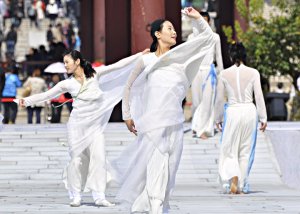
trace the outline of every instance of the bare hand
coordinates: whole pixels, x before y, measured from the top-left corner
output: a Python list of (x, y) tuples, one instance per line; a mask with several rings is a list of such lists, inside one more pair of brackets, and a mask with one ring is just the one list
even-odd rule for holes
[(125, 122), (129, 131), (132, 132), (137, 136), (138, 134), (137, 135), (137, 130), (135, 129), (135, 125), (133, 120), (131, 119), (127, 120), (125, 120)]
[(261, 129), (262, 131), (263, 132), (264, 132), (266, 128), (267, 124), (268, 123), (261, 123), (260, 131)]
[(186, 15), (190, 18), (199, 19), (201, 16), (199, 12), (192, 7), (187, 7), (189, 8), (185, 8), (187, 14)]
[(222, 131), (222, 122), (216, 124), (218, 130), (221, 131)]
[(143, 55), (148, 54), (150, 53), (150, 49), (149, 48), (145, 49), (142, 53)]
[(19, 105), (24, 108), (28, 107), (24, 104), (24, 102), (25, 100), (23, 98), (19, 100)]

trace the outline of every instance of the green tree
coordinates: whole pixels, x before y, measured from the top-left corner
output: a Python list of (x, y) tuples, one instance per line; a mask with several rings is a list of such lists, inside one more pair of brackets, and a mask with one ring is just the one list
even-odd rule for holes
[(248, 57), (247, 64), (259, 70), (263, 78), (267, 78), (279, 71), (283, 75), (289, 74), (293, 79), (293, 84), (297, 90), (297, 78), (299, 77), (300, 67), (300, 0), (272, 0), (272, 6), (274, 7), (268, 18), (263, 17), (264, 5), (264, 0), (250, 0), (248, 8), (246, 4), (246, 0), (234, 0), (241, 17), (249, 25), (245, 32), (242, 29), (239, 21), (235, 21), (234, 30), (233, 30), (231, 26), (221, 26), (227, 38), (227, 42), (234, 42), (233, 37), (233, 33), (235, 30), (236, 34), (237, 40), (243, 42), (247, 49)]

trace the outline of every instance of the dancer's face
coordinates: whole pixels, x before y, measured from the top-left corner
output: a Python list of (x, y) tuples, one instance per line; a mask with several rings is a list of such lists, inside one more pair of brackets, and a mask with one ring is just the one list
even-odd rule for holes
[(75, 62), (74, 60), (70, 55), (66, 55), (65, 57), (64, 55), (64, 65), (66, 69), (68, 74), (74, 73), (74, 72), (78, 67), (80, 65), (80, 61), (78, 58)]
[(163, 28), (162, 28), (161, 32), (157, 31), (155, 33), (156, 38), (157, 36), (158, 41), (159, 41), (164, 45), (165, 45), (169, 47), (174, 46), (176, 43), (176, 39), (177, 35), (175, 30), (171, 22), (167, 21), (166, 20), (163, 24)]

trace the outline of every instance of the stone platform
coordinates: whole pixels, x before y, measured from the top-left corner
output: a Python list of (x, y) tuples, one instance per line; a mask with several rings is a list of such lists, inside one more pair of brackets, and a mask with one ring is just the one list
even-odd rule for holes
[[(107, 199), (118, 204), (112, 208), (98, 207), (93, 204), (91, 193), (84, 193), (82, 206), (78, 208), (73, 208), (69, 206), (70, 199), (61, 179), (62, 170), (70, 159), (68, 153), (68, 148), (60, 145), (64, 141), (67, 145), (66, 125), (62, 124), (54, 125), (7, 125), (0, 136), (0, 213), (27, 213), (31, 214), (40, 213), (48, 214), (73, 213), (104, 213), (109, 214), (130, 213), (114, 199), (119, 187), (113, 183), (107, 190)], [(246, 195), (222, 195), (217, 181), (218, 162), (220, 143), (220, 133), (206, 141), (195, 138), (189, 129), (191, 123), (185, 123), (185, 130), (184, 149), (181, 162), (177, 176), (175, 190), (170, 203), (171, 207), (170, 213), (184, 214), (213, 213), (284, 213), (293, 214), (300, 213), (300, 191), (291, 188), (282, 183), (279, 170), (274, 161), (272, 146), (265, 138), (264, 134), (259, 132), (258, 137), (255, 161), (249, 179), (251, 193)], [(105, 132), (108, 160), (112, 159), (118, 155), (134, 137), (132, 133), (128, 132), (123, 123), (110, 123)]]

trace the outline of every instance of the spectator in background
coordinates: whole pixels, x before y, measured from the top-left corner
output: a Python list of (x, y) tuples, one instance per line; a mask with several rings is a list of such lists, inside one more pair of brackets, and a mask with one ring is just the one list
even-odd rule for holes
[(50, 19), (50, 25), (51, 23), (54, 27), (55, 26), (55, 22), (58, 15), (58, 7), (55, 1), (56, 0), (50, 0), (49, 4), (47, 6), (46, 10), (48, 14), (48, 16)]
[(37, 20), (36, 22), (36, 17), (37, 13), (36, 15), (36, 10), (34, 6), (32, 4), (29, 8), (28, 6), (28, 10), (27, 12), (28, 16), (30, 19), (30, 26), (31, 28), (34, 22), (35, 24), (38, 29)]
[(53, 42), (53, 37), (52, 26), (50, 23), (47, 33), (47, 41), (49, 45)]
[(6, 37), (6, 41), (7, 51), (5, 52), (10, 53), (12, 53), (13, 57), (14, 55), (14, 48), (17, 41), (17, 33), (14, 29), (14, 25), (12, 25), (9, 32), (8, 33)]
[(5, 0), (0, 0), (0, 29), (3, 33), (4, 27), (4, 18), (6, 14), (7, 10), (7, 6), (5, 2), (3, 1)]
[(0, 113), (1, 111), (2, 105), (1, 103), (2, 95), (5, 84), (5, 72), (3, 68), (1, 66), (0, 68)]
[(203, 0), (203, 4), (201, 12), (207, 12), (208, 6), (208, 2), (207, 1), (209, 0)]
[(66, 19), (65, 24), (62, 28), (63, 39), (63, 43), (66, 45), (67, 49), (69, 48), (68, 39), (68, 34), (69, 24), (69, 20), (68, 22)]
[(45, 18), (45, 14), (44, 14), (46, 7), (45, 9), (45, 4), (44, 2), (40, 0), (36, 0), (33, 4), (33, 7), (36, 9), (37, 13), (36, 20), (38, 29), (41, 30), (41, 21)]
[(283, 83), (278, 83), (277, 87), (279, 87), (273, 92), (278, 93), (284, 93), (283, 89), (282, 89), (283, 87)]
[(56, 29), (54, 31), (54, 36), (56, 43), (63, 42), (63, 36), (61, 30), (61, 24), (59, 24), (61, 23), (57, 24)]
[[(51, 101), (52, 116), (51, 117), (51, 123), (60, 123), (61, 117), (61, 113), (63, 106), (53, 108), (55, 107), (52, 106), (57, 106), (61, 104), (57, 101)], [(52, 78), (52, 82), (49, 85), (49, 89), (53, 88), (59, 81), (60, 79), (58, 74), (53, 74)], [(59, 95), (58, 97), (54, 98), (55, 99), (59, 99)]]
[(75, 40), (76, 40), (74, 49), (78, 51), (80, 51), (81, 42), (80, 35), (80, 31), (78, 31), (78, 35), (75, 36)]
[[(11, 66), (7, 66), (5, 70), (5, 84), (4, 89), (2, 94), (3, 98), (15, 98), (17, 93), (17, 87), (21, 87), (23, 85), (22, 84), (19, 79), (17, 74), (13, 74), (13, 67)], [(4, 110), (4, 124), (14, 124), (15, 122), (16, 117), (18, 109), (18, 104), (12, 101), (10, 102), (3, 102)]]
[(68, 44), (70, 49), (74, 49), (76, 40), (75, 39), (75, 33), (73, 29), (73, 25), (71, 24), (69, 24), (69, 28), (68, 28), (66, 37), (67, 37)]
[[(29, 97), (30, 96), (41, 93), (47, 90), (47, 85), (44, 79), (40, 77), (41, 73), (40, 69), (35, 69), (33, 72), (33, 77), (29, 77), (24, 84), (23, 87), (25, 87), (29, 86), (31, 89)], [(30, 106), (27, 107), (28, 115), (28, 124), (32, 124), (32, 119), (34, 111), (36, 112), (36, 123), (39, 124), (41, 120), (40, 121), (40, 116), (42, 108), (43, 106), (44, 108), (44, 103), (40, 103), (38, 104), (37, 104)]]

